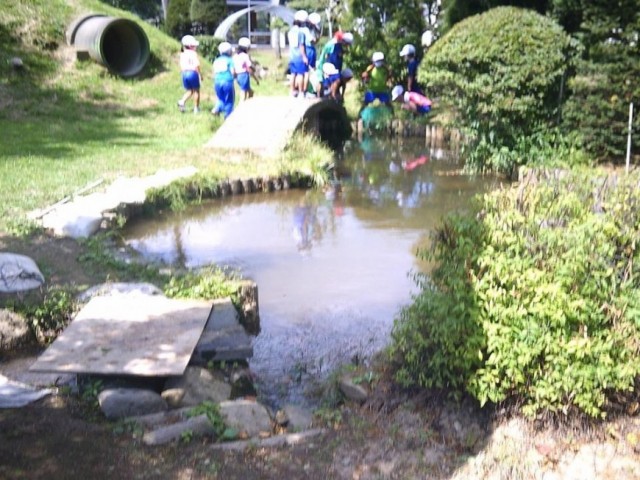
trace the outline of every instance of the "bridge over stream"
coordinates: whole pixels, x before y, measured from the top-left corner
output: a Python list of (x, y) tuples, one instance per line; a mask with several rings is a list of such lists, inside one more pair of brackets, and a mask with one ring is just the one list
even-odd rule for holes
[(351, 133), (351, 128), (344, 106), (331, 99), (313, 99), (276, 96), (258, 96), (240, 103), (217, 131), (212, 139), (207, 144), (208, 148), (249, 151), (262, 156), (275, 156), (284, 149), (295, 131), (300, 128), (317, 136), (321, 139), (330, 143), (347, 138)]

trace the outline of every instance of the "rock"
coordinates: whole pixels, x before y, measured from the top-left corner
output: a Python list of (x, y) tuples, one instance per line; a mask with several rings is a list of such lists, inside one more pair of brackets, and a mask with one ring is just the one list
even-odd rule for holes
[(258, 335), (261, 329), (260, 325), (258, 295), (258, 288), (256, 283), (250, 280), (242, 281), (238, 291), (238, 295), (241, 306), (240, 318), (240, 322), (247, 332), (252, 335)]
[(354, 401), (362, 403), (368, 398), (369, 394), (368, 390), (363, 386), (359, 384), (354, 383), (352, 378), (348, 376), (344, 376), (339, 379), (339, 389), (348, 400)]
[(167, 405), (160, 395), (150, 390), (139, 389), (116, 388), (118, 389), (104, 389), (98, 396), (99, 405), (106, 417), (110, 419), (118, 419), (132, 416), (149, 414), (167, 410)]
[(205, 365), (210, 361), (224, 361), (245, 360), (253, 356), (253, 349), (251, 340), (242, 326), (238, 326), (219, 329), (214, 329), (206, 328), (194, 350), (191, 360), (191, 364), (196, 365)]
[(25, 344), (32, 340), (32, 334), (27, 324), (27, 321), (20, 315), (7, 309), (0, 309), (0, 352), (9, 351)]
[(231, 401), (225, 401), (220, 403), (220, 411), (225, 421), (226, 426), (237, 430), (240, 437), (246, 436), (249, 437), (254, 437), (258, 436), (262, 433), (271, 433), (271, 420), (266, 408), (262, 405), (254, 401), (246, 400), (233, 400)]
[(229, 399), (231, 395), (231, 386), (220, 377), (215, 375), (205, 368), (197, 367), (188, 367), (182, 377), (173, 377), (167, 380), (162, 396), (169, 405), (174, 408), (182, 406), (195, 406), (200, 404), (205, 401), (217, 403)]
[(0, 292), (19, 292), (36, 289), (43, 285), (45, 281), (44, 277), (38, 268), (34, 260), (26, 256), (12, 253), (0, 253)]
[(127, 417), (125, 421), (134, 423), (144, 429), (155, 430), (159, 428), (178, 423), (187, 419), (189, 414), (192, 410), (191, 406), (182, 408), (144, 415), (138, 416)]
[(23, 60), (19, 57), (12, 57), (10, 61), (11, 66), (15, 71), (19, 71), (23, 69), (24, 65)]
[(313, 416), (311, 412), (297, 405), (286, 405), (283, 410), (287, 420), (286, 425), (289, 431), (297, 432), (311, 428), (313, 421)]
[(150, 283), (141, 282), (139, 283), (132, 283), (116, 282), (114, 283), (103, 283), (89, 288), (78, 296), (78, 300), (81, 302), (88, 302), (92, 298), (98, 296), (109, 296), (119, 294), (129, 294), (154, 295), (163, 295), (162, 290)]
[(236, 371), (231, 374), (231, 393), (230, 398), (233, 399), (251, 396), (254, 397), (258, 395), (255, 388), (253, 376), (248, 368), (244, 368)]
[(215, 435), (215, 429), (205, 414), (187, 419), (174, 424), (165, 426), (144, 434), (143, 441), (146, 445), (159, 445), (167, 443), (171, 441), (178, 440), (187, 434), (191, 437), (210, 435)]

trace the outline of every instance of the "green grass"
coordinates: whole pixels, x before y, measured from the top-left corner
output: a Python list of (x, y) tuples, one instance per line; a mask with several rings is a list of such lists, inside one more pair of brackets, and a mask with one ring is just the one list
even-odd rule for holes
[[(221, 124), (221, 119), (208, 114), (215, 99), (212, 87), (210, 67), (205, 65), (201, 107), (203, 114), (178, 114), (176, 101), (183, 94), (178, 66), (179, 42), (137, 19), (149, 37), (152, 53), (149, 70), (144, 78), (127, 80), (112, 76), (101, 66), (92, 61), (77, 62), (72, 48), (65, 45), (64, 30), (80, 13), (95, 12), (136, 19), (128, 13), (108, 7), (95, 0), (64, 1), (60, 0), (30, 0), (27, 5), (7, 0), (0, 0), (0, 58), (21, 57), (25, 66), (23, 73), (13, 72), (8, 63), (0, 64), (0, 129), (2, 136), (0, 147), (0, 190), (4, 193), (0, 209), (0, 230), (5, 229), (8, 221), (22, 219), (28, 211), (54, 203), (93, 181), (102, 178), (107, 182), (119, 176), (148, 175), (158, 170), (192, 165), (214, 176), (276, 175), (298, 161), (302, 170), (317, 170), (317, 155), (297, 155), (290, 152), (303, 151), (295, 148), (278, 159), (267, 161), (245, 156), (230, 160), (202, 147)], [(272, 72), (256, 89), (256, 95), (287, 94), (282, 73), (282, 63), (270, 51), (256, 50), (252, 55)]]

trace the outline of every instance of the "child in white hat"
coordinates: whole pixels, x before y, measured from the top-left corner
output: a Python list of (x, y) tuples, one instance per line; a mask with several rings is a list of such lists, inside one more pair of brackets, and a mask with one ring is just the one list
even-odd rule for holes
[(180, 64), (182, 81), (185, 92), (183, 96), (177, 103), (178, 107), (182, 113), (185, 111), (185, 104), (187, 100), (193, 96), (195, 105), (194, 110), (194, 114), (200, 111), (199, 107), (200, 101), (200, 84), (202, 77), (199, 58), (196, 52), (196, 49), (199, 43), (192, 35), (186, 35), (181, 39), (182, 49), (180, 56)]

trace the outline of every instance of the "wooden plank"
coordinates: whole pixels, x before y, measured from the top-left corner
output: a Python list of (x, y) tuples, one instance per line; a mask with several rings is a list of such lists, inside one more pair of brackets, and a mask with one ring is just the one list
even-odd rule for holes
[(173, 300), (160, 296), (121, 294), (93, 298), (62, 333), (31, 367), (32, 371), (151, 376), (165, 376), (182, 375), (199, 340), (212, 309), (210, 302), (181, 300)]

